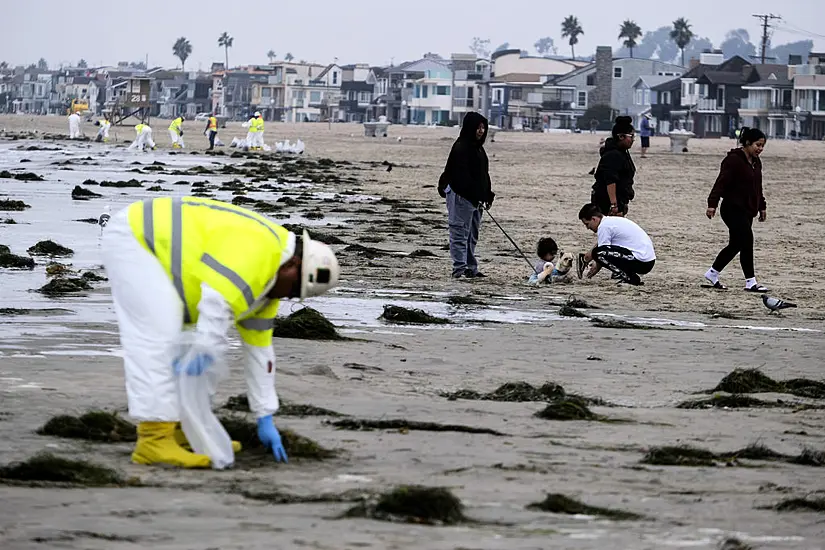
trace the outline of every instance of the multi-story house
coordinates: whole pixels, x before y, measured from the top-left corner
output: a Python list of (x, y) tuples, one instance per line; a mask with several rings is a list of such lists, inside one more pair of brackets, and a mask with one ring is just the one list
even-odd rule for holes
[[(594, 62), (567, 74), (556, 77), (546, 83), (545, 90), (551, 90), (562, 97), (561, 108), (544, 109), (551, 128), (555, 126), (555, 120), (564, 121), (565, 115), (576, 121), (576, 126), (588, 128), (590, 121), (578, 122), (587, 110), (593, 107), (605, 107), (605, 112), (612, 115), (599, 120), (599, 128), (606, 129), (612, 125), (612, 118), (618, 115), (632, 116), (635, 123), (639, 121), (642, 114), (650, 110), (650, 104), (645, 102), (650, 100), (650, 87), (683, 74), (685, 69), (678, 65), (657, 60), (632, 58), (614, 58), (610, 47), (603, 46), (597, 48)], [(573, 89), (572, 101), (568, 104), (569, 94), (564, 92)], [(641, 98), (637, 92), (641, 85)]]
[(339, 120), (346, 122), (364, 122), (368, 120), (373, 102), (377, 95), (376, 87), (377, 79), (374, 71), (367, 63), (341, 66), (342, 73), (340, 86), (341, 98), (339, 104)]
[(423, 77), (416, 79), (413, 86), (413, 93), (410, 103), (411, 114), (409, 122), (415, 124), (435, 124), (446, 123), (451, 121), (453, 72), (446, 63), (435, 68), (425, 69)]
[(391, 123), (411, 123), (412, 113), (412, 104), (415, 81), (424, 78), (428, 71), (439, 72), (449, 69), (449, 63), (436, 54), (425, 54), (423, 58), (412, 62), (406, 62), (396, 66), (385, 67), (383, 77), (386, 81), (386, 90), (385, 97), (376, 102), (376, 111), (379, 115), (384, 114)]
[(825, 53), (812, 53), (808, 57), (808, 62), (804, 65), (795, 65), (790, 68), (793, 85), (793, 93), (795, 133), (817, 140), (825, 140)]
[[(283, 100), (277, 101), (271, 94), (273, 89), (269, 85), (275, 75), (275, 66), (254, 66), (242, 67), (226, 70), (223, 63), (213, 63), (212, 70), (212, 111), (233, 121), (247, 121), (256, 110), (261, 112), (266, 120), (275, 120), (283, 111)], [(253, 87), (257, 94), (253, 102)]]
[(769, 138), (788, 138), (794, 130), (793, 82), (789, 77), (789, 66), (775, 64), (753, 65), (752, 73), (747, 79), (747, 84), (742, 86), (743, 94), (738, 112), (742, 125), (762, 129)]
[(681, 107), (681, 79), (677, 77), (665, 81), (650, 88), (650, 112), (656, 123), (657, 132), (666, 134), (673, 129), (679, 129), (685, 126), (685, 122), (689, 112)]
[(213, 78), (210, 74), (193, 71), (189, 72), (178, 71), (155, 70), (147, 72), (147, 76), (152, 79), (150, 98), (152, 105), (150, 109), (152, 116), (171, 119), (181, 115), (191, 119), (200, 113), (209, 112), (211, 108)]
[(456, 123), (461, 123), (466, 113), (476, 111), (484, 111), (487, 107), (489, 98), (484, 94), (488, 89), (486, 84), (490, 79), (492, 64), (489, 60), (479, 58), (474, 54), (451, 54), (451, 67), (453, 75), (452, 90), (452, 108), (451, 120)]
[[(674, 76), (670, 75), (644, 75), (639, 77), (633, 87), (634, 95), (632, 116), (634, 120), (634, 124), (636, 128), (640, 127), (642, 116), (649, 113), (653, 116), (657, 123), (657, 127), (660, 132), (666, 132), (670, 130), (670, 125), (668, 121), (662, 121), (663, 123), (659, 125), (653, 108), (654, 104), (657, 100), (656, 86), (670, 82), (674, 80)], [(670, 92), (662, 92), (662, 100), (669, 105), (671, 101), (669, 96)]]

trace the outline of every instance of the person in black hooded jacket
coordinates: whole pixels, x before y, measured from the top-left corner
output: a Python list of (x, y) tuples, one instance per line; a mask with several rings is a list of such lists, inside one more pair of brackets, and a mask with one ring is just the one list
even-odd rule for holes
[(604, 215), (616, 215), (623, 216), (627, 214), (629, 202), (636, 196), (633, 187), (636, 169), (629, 153), (635, 138), (635, 133), (632, 123), (632, 118), (628, 116), (618, 116), (612, 130), (612, 137), (606, 140), (604, 146), (600, 151), (601, 158), (595, 172), (595, 182), (592, 188), (591, 203), (597, 205)]
[(466, 278), (485, 277), (478, 269), (478, 264), (475, 254), (482, 214), (482, 208), (491, 206), (495, 196), (491, 189), (491, 182), (489, 174), (489, 161), (483, 146), (487, 136), (489, 124), (485, 117), (475, 112), (469, 112), (464, 118), (459, 137), (453, 145), (443, 172), (439, 180), (438, 191), (441, 197), (446, 199), (448, 216), (450, 251), (453, 264), (452, 278)]

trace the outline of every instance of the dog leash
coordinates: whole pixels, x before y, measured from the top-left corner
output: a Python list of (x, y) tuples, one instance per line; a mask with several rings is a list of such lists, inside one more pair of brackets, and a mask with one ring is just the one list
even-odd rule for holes
[(484, 210), (509, 241), (510, 241), (515, 248), (521, 255), (528, 264), (530, 266), (531, 272), (535, 273), (535, 267), (511, 237), (507, 233), (503, 228), (492, 215), (487, 207), (485, 205)]

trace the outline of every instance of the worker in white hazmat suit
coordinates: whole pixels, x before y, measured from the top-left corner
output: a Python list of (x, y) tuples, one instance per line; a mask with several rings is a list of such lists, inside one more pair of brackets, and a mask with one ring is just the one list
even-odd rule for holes
[(260, 112), (255, 112), (253, 122), (256, 129), (257, 130), (254, 135), (254, 142), (252, 145), (252, 150), (263, 150), (264, 146), (264, 120)]
[(107, 142), (108, 140), (111, 124), (109, 120), (105, 118), (95, 121), (95, 126), (99, 126), (98, 132), (95, 139), (96, 142)]
[[(129, 412), (138, 422), (138, 438), (131, 460), (143, 464), (169, 464), (186, 468), (210, 467), (210, 457), (191, 452), (179, 424), (180, 410), (175, 369), (201, 373), (223, 358), (228, 348), (226, 333), (232, 323), (237, 327), (244, 347), (247, 394), (251, 409), (257, 418), (259, 439), (278, 461), (287, 461), (280, 435), (271, 418), (280, 406), (275, 389), (275, 357), (272, 346), (272, 328), (281, 298), (304, 298), (325, 293), (338, 283), (339, 265), (329, 246), (310, 239), (305, 230), (300, 237), (259, 214), (228, 203), (192, 197), (165, 197), (136, 202), (112, 216), (103, 235), (102, 253), (109, 280), (123, 348)], [(195, 357), (188, 364), (179, 366), (178, 347), (185, 326), (194, 326), (194, 348), (186, 355)], [(240, 450), (240, 443), (233, 442), (234, 451)]]
[(127, 150), (139, 149), (137, 150), (144, 151), (148, 147), (154, 150), (156, 147), (152, 137), (152, 128), (147, 124), (141, 123), (135, 126), (136, 138)]
[(172, 144), (172, 149), (183, 148), (184, 146), (182, 125), (184, 121), (183, 115), (180, 115), (173, 120), (168, 128)]
[(81, 137), (80, 125), (81, 123), (81, 117), (77, 113), (73, 113), (68, 116), (69, 128), (69, 139), (76, 139)]

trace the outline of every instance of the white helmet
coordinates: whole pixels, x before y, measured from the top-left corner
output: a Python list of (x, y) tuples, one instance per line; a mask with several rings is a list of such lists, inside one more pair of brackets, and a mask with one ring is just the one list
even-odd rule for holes
[(302, 236), (302, 245), (303, 249), (301, 275), (300, 300), (313, 296), (318, 296), (328, 291), (337, 285), (340, 273), (339, 265), (334, 253), (328, 245), (310, 239), (308, 232), (304, 230)]
[(260, 117), (261, 115), (259, 111), (256, 111), (254, 114), (255, 117)]

